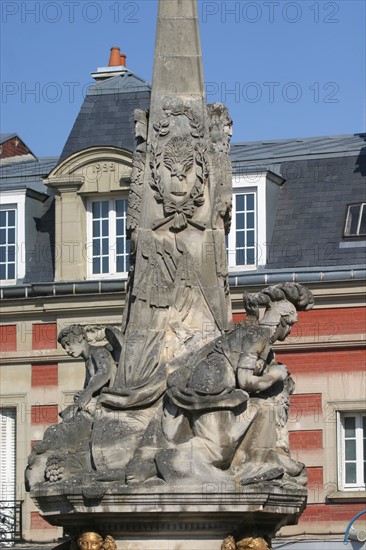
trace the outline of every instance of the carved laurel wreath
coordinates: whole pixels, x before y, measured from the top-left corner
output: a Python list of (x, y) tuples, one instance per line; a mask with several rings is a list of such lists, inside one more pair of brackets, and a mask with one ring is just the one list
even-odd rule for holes
[[(200, 124), (186, 106), (172, 110), (165, 109), (166, 116), (154, 125), (155, 139), (150, 148), (151, 157), (150, 162), (151, 175), (150, 184), (157, 202), (162, 203), (165, 217), (154, 224), (153, 229), (156, 229), (172, 221), (171, 227), (176, 231), (182, 231), (189, 224), (204, 231), (205, 226), (193, 220), (196, 207), (204, 205), (204, 184), (208, 176), (207, 162), (205, 156), (206, 148), (203, 142), (203, 131)], [(191, 130), (191, 136), (197, 141), (194, 147), (196, 166), (196, 181), (187, 199), (182, 203), (178, 203), (167, 197), (161, 184), (160, 168), (163, 150), (159, 145), (159, 140), (170, 133), (170, 115), (183, 115), (188, 118)], [(168, 148), (169, 155), (173, 159), (179, 155), (187, 172), (193, 163), (193, 154), (191, 159), (189, 142), (185, 137), (179, 141), (173, 137)], [(165, 163), (170, 170), (169, 162), (164, 159)]]

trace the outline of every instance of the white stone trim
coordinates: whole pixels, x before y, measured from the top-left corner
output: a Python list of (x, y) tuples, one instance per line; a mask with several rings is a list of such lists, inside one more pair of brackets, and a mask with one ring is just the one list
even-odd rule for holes
[(17, 193), (7, 191), (3, 191), (1, 194), (0, 209), (8, 208), (13, 206), (16, 211), (15, 221), (16, 227), (16, 267), (15, 278), (10, 280), (1, 280), (0, 283), (3, 286), (8, 285), (14, 285), (20, 282), (24, 279), (26, 267), (25, 262), (26, 251), (25, 242), (25, 213), (26, 189), (18, 191)]

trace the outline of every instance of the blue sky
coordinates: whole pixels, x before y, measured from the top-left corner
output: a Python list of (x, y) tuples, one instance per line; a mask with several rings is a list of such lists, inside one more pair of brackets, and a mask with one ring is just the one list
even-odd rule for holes
[[(223, 1), (198, 0), (201, 25), (201, 37), (208, 102), (221, 101), (227, 104), (234, 122), (233, 142), (365, 132), (365, 4), (362, 0), (312, 1), (303, 0)], [(18, 133), (38, 156), (59, 155), (82, 103), (86, 88), (92, 81), (90, 74), (98, 67), (108, 64), (110, 46), (119, 46), (127, 56), (127, 67), (146, 80), (151, 81), (157, 9), (157, 0), (43, 0), (37, 1), (1, 0), (1, 37), (1, 131)]]

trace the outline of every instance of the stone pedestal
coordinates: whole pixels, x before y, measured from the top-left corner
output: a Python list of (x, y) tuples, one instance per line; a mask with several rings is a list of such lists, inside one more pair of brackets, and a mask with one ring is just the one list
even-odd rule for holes
[(35, 491), (32, 496), (43, 511), (44, 516), (52, 525), (62, 526), (68, 534), (75, 537), (84, 531), (96, 531), (103, 536), (112, 535), (116, 541), (118, 550), (143, 550), (148, 549), (165, 550), (220, 550), (223, 541), (230, 533), (238, 540), (243, 537), (254, 534), (271, 537), (284, 525), (296, 524), (305, 506), (306, 498), (306, 490), (292, 485), (286, 487), (272, 483), (253, 484), (252, 486), (243, 486), (221, 487), (213, 482), (203, 484), (200, 493), (197, 488), (184, 487), (168, 490), (163, 486), (153, 488), (147, 493), (145, 488), (136, 485), (135, 490), (130, 487), (114, 484), (103, 497), (92, 498), (90, 493), (87, 498), (80, 486), (66, 493), (62, 487), (53, 487), (47, 493), (43, 490)]

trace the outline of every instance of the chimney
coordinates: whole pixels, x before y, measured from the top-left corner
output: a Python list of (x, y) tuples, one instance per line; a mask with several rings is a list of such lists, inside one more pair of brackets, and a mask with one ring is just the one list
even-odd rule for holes
[(122, 65), (121, 61), (121, 57), (120, 48), (118, 47), (111, 47), (111, 51), (108, 65), (109, 67), (120, 66)]
[(110, 50), (110, 55), (108, 65), (107, 67), (99, 67), (93, 74), (92, 72), (92, 76), (97, 82), (109, 78), (117, 76), (121, 76), (129, 72), (126, 67), (126, 55), (121, 53), (119, 47), (113, 46)]

